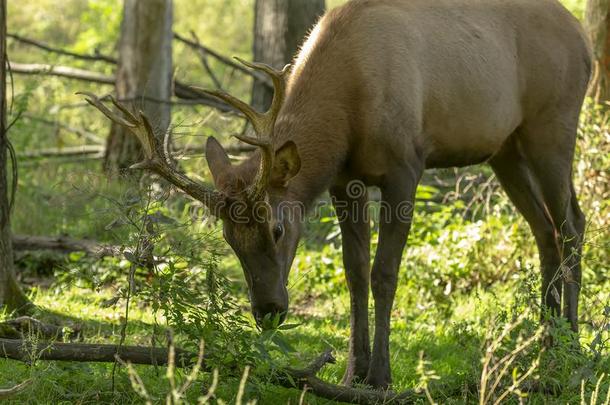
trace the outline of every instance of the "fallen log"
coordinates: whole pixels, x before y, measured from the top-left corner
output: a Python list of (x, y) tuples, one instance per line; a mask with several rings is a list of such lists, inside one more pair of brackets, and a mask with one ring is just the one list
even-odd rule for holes
[[(121, 346), (109, 344), (64, 343), (54, 342), (38, 342), (34, 345), (31, 341), (0, 338), (0, 357), (29, 362), (37, 360), (54, 361), (93, 362), (115, 362), (115, 356), (126, 362), (145, 365), (158, 365), (163, 366), (168, 364), (169, 349), (164, 348), (133, 346)], [(175, 367), (188, 367), (194, 364), (197, 355), (181, 349), (175, 349)]]
[[(117, 357), (123, 362), (133, 364), (166, 366), (169, 361), (169, 349), (137, 346), (124, 346), (96, 344), (40, 342), (36, 346), (29, 341), (5, 339), (0, 338), (0, 357), (29, 362), (35, 360), (90, 362), (114, 362)], [(316, 396), (327, 399), (357, 404), (388, 403), (411, 403), (422, 396), (412, 389), (399, 394), (389, 391), (373, 390), (343, 386), (325, 382), (315, 376), (327, 364), (336, 362), (330, 349), (318, 357), (307, 367), (303, 369), (296, 369), (288, 368), (276, 374), (274, 383), (287, 388), (293, 388), (306, 389)], [(175, 359), (174, 366), (180, 368), (190, 367), (194, 365), (198, 356), (194, 353), (179, 349), (175, 349)], [(203, 369), (210, 371), (204, 364)]]
[[(0, 323), (0, 338), (15, 339), (21, 339), (28, 336), (35, 336), (47, 340), (61, 340), (64, 336), (64, 328), (54, 325), (45, 323), (28, 316), (24, 316), (4, 321)], [(72, 335), (72, 333), (67, 333), (67, 335)]]
[(75, 239), (61, 236), (57, 237), (22, 235), (13, 235), (13, 247), (15, 251), (36, 251), (43, 250), (54, 251), (62, 253), (83, 252), (89, 255), (100, 258), (110, 256), (121, 255), (121, 248), (117, 246), (106, 244), (91, 240), (81, 239)]

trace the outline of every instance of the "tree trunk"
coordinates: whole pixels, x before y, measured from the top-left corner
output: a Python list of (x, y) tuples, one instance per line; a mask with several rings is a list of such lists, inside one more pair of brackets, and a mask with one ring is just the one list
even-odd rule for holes
[(0, 313), (5, 308), (12, 311), (24, 312), (31, 305), (17, 283), (14, 271), (10, 224), (9, 191), (7, 170), (8, 166), (7, 157), (8, 144), (6, 114), (6, 41), (6, 0), (0, 0)]
[(610, 29), (609, 0), (588, 0), (585, 17), (585, 23), (586, 29), (592, 44), (594, 57), (594, 71), (589, 90), (589, 96), (593, 97), (596, 102), (601, 103), (610, 100)]
[[(324, 12), (325, 8), (325, 0), (256, 0), (255, 9), (254, 43), (253, 47), (254, 61), (266, 63), (276, 68), (281, 69), (293, 59), (309, 31)], [(254, 82), (252, 94), (252, 105), (263, 112), (270, 106), (274, 91), (260, 82)]]
[[(165, 133), (170, 123), (170, 100), (172, 89), (172, 27), (173, 13), (172, 0), (124, 0), (124, 7), (119, 48), (119, 59), (116, 77), (116, 91), (118, 99), (132, 104), (135, 111), (141, 110), (149, 117), (155, 118), (152, 124), (158, 127), (160, 133)], [(104, 166), (106, 172), (110, 174), (120, 173), (139, 161), (142, 156), (138, 140), (121, 126), (113, 124), (108, 138)]]

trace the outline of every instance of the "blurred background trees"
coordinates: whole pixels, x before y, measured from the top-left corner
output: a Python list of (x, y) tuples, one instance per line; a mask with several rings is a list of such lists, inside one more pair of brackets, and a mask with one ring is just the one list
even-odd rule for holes
[(589, 95), (594, 98), (597, 102), (604, 102), (610, 100), (610, 17), (609, 0), (588, 0), (585, 15), (585, 27), (591, 41), (594, 58), (593, 63), (594, 70), (593, 77), (591, 81)]
[[(153, 125), (157, 126), (159, 133), (165, 133), (171, 121), (172, 72), (173, 10), (172, 0), (124, 0), (123, 17), (118, 48), (119, 54), (116, 76), (116, 98), (130, 103), (150, 117), (154, 117)], [(107, 142), (104, 164), (105, 172), (115, 173), (126, 170), (133, 164), (138, 162), (141, 154), (139, 142), (121, 126), (113, 123)]]
[[(297, 52), (307, 34), (325, 10), (325, 0), (255, 0), (255, 12), (253, 52), (253, 57), (255, 61), (266, 63), (279, 70), (289, 63)], [(260, 111), (265, 111), (271, 103), (273, 93), (271, 88), (260, 82), (254, 82), (252, 93), (252, 105)]]

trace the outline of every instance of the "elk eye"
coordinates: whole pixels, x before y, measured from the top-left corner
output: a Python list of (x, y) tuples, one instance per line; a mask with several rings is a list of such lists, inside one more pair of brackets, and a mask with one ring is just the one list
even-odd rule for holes
[(276, 242), (283, 236), (284, 232), (284, 228), (282, 224), (280, 223), (278, 223), (274, 225), (273, 230), (273, 235), (274, 239)]

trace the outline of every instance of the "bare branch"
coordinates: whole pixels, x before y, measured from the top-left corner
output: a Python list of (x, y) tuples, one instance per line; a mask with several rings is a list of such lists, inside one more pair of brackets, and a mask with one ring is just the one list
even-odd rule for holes
[(110, 85), (114, 85), (115, 81), (114, 77), (105, 75), (101, 73), (89, 71), (81, 69), (64, 66), (56, 66), (45, 64), (26, 64), (16, 63), (12, 62), (11, 67), (13, 73), (33, 75), (41, 74), (68, 78), (102, 84)]
[(32, 151), (24, 152), (19, 155), (20, 158), (25, 158), (32, 159), (54, 157), (88, 156), (92, 156), (96, 157), (103, 154), (105, 150), (105, 147), (101, 145), (83, 145), (81, 146), (54, 148), (48, 148)]
[(208, 61), (208, 53), (201, 47), (200, 42), (195, 32), (191, 30), (191, 35), (193, 39), (199, 46), (199, 58), (203, 66), (207, 73), (214, 83), (217, 89), (222, 89), (222, 85), (220, 81), (216, 76), (214, 72), (211, 68)]
[(174, 32), (174, 38), (196, 50), (204, 52), (230, 67), (252, 77), (256, 80), (272, 88), (272, 83), (270, 79), (263, 74), (257, 71), (252, 71), (241, 65), (235, 62), (230, 58), (222, 55), (208, 47), (188, 39)]
[[(114, 76), (108, 76), (101, 73), (65, 66), (57, 66), (45, 64), (31, 64), (11, 63), (12, 73), (31, 75), (45, 75), (61, 77), (106, 85), (115, 85), (115, 80)], [(223, 112), (237, 112), (237, 110), (213, 97), (208, 95), (191, 90), (189, 86), (177, 80), (174, 84), (175, 92), (175, 96), (182, 99), (188, 100), (193, 104), (198, 104), (210, 106)], [(170, 101), (157, 99), (144, 95), (135, 97), (136, 100), (143, 99), (154, 102), (163, 103), (167, 103)], [(133, 101), (131, 100), (120, 100), (123, 101)]]
[(16, 34), (8, 33), (7, 37), (28, 45), (50, 52), (72, 57), (78, 59), (92, 61), (100, 61), (115, 64), (117, 63), (117, 59), (113, 57), (101, 54), (97, 52), (91, 55), (77, 53), (57, 48), (51, 46), (35, 40), (21, 36)]

